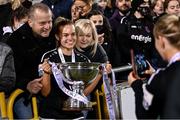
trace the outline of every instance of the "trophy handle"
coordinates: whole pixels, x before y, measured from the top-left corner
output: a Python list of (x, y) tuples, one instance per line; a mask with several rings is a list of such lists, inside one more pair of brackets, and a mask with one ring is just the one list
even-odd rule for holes
[[(75, 84), (74, 83), (72, 80), (65, 78), (65, 77), (62, 72), (61, 69), (59, 69), (61, 73), (64, 83), (65, 82), (71, 85)], [(48, 62), (51, 66), (53, 63), (52, 62), (48, 61)], [(54, 63), (56, 66), (59, 66), (59, 63)]]

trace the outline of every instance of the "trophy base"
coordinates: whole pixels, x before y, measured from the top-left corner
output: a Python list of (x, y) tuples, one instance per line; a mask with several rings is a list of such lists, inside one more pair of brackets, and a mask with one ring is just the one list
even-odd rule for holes
[(93, 110), (92, 106), (92, 102), (89, 102), (86, 104), (82, 102), (72, 98), (69, 98), (66, 102), (65, 100), (62, 110), (67, 111), (80, 111), (84, 110), (89, 111)]
[(91, 107), (87, 107), (81, 108), (72, 107), (68, 108), (64, 108), (61, 110), (66, 111), (82, 111), (83, 110), (88, 111), (92, 111), (94, 109)]

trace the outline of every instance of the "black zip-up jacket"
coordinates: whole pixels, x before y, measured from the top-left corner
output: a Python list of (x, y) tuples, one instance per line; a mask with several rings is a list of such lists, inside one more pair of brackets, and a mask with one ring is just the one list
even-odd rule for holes
[(24, 90), (26, 90), (26, 89), (28, 82), (29, 82), (39, 77), (38, 74), (38, 66), (40, 62), (41, 58), (41, 57), (45, 52), (54, 48), (55, 48), (55, 43), (54, 36), (50, 36), (46, 38), (40, 38), (34, 37), (33, 32), (29, 25), (26, 23), (20, 28), (14, 32), (12, 34), (8, 40), (7, 43), (12, 49), (14, 53), (15, 66), (16, 74), (17, 80), (16, 78), (16, 83), (15, 88), (20, 88)]

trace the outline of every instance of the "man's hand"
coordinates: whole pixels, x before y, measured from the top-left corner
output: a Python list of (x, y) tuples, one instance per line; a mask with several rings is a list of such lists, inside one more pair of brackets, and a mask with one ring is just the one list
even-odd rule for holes
[(32, 94), (36, 94), (42, 89), (43, 85), (41, 84), (42, 78), (43, 77), (35, 79), (34, 80), (29, 82), (27, 86), (27, 90)]

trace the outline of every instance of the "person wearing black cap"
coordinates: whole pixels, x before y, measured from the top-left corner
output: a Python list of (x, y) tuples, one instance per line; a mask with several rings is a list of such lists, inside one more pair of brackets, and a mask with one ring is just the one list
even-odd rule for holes
[(131, 7), (132, 7), (131, 11), (134, 12), (135, 12), (140, 5), (146, 1), (143, 0), (132, 0)]

